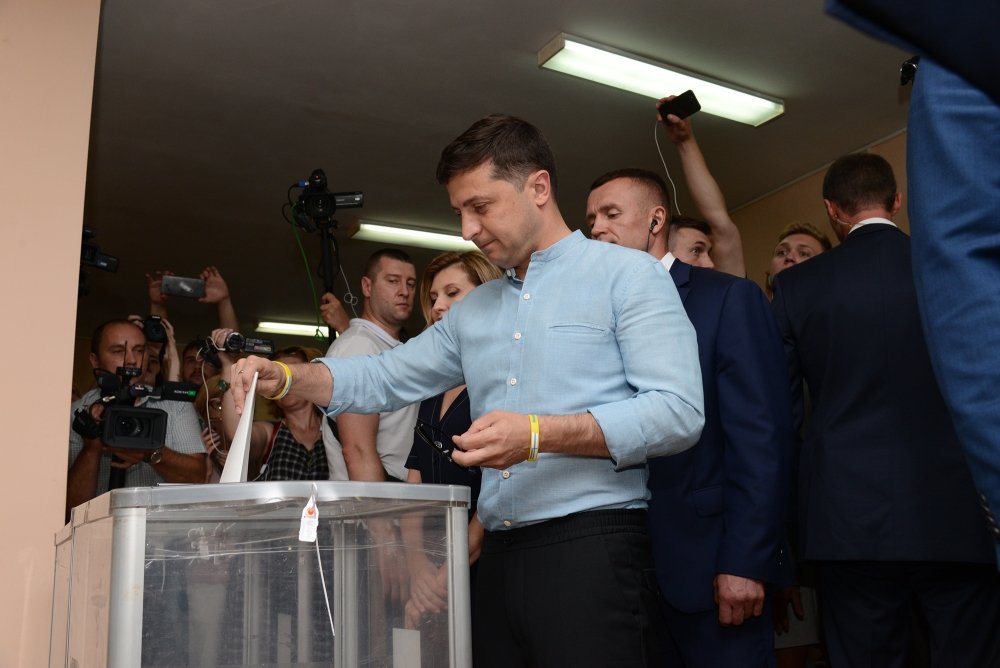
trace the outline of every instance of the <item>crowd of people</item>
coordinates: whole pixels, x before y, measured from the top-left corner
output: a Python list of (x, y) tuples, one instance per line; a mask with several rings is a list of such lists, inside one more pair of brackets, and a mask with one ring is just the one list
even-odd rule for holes
[[(197, 405), (136, 398), (169, 411), (165, 445), (144, 452), (110, 447), (99, 439), (71, 434), (68, 509), (107, 490), (113, 468), (125, 471), (125, 485), (217, 481), (254, 373), (259, 394), (275, 401), (277, 420), (254, 420), (250, 433), (250, 480), (350, 480), (469, 485), (469, 561), (473, 568), (473, 646), (476, 666), (805, 666), (808, 659), (834, 666), (907, 666), (924, 654), (932, 665), (1000, 666), (1000, 586), (992, 534), (928, 357), (911, 273), (909, 238), (891, 222), (901, 203), (891, 166), (874, 153), (843, 156), (828, 169), (821, 194), (838, 247), (814, 225), (794, 221), (783, 230), (767, 263), (766, 291), (749, 281), (740, 237), (687, 119), (660, 118), (676, 148), (701, 219), (677, 216), (662, 177), (645, 169), (621, 168), (597, 177), (589, 191), (584, 232), (571, 230), (559, 212), (556, 161), (539, 129), (516, 117), (493, 115), (476, 122), (443, 150), (436, 174), (476, 251), (440, 254), (419, 275), (409, 255), (392, 248), (372, 254), (361, 277), (362, 313), (351, 320), (333, 295), (323, 296), (323, 317), (340, 335), (327, 351), (285, 347), (269, 358), (228, 354), (221, 343), (238, 326), (226, 283), (214, 266), (204, 271), (207, 302), (218, 306), (217, 368), (198, 356), (199, 342), (178, 354), (172, 330), (163, 355), (151, 355), (141, 325), (126, 319), (103, 324), (93, 335), (91, 362), (97, 374), (113, 374), (119, 365), (141, 367), (145, 377), (182, 378), (203, 387)], [(411, 629), (448, 608), (447, 570), (421, 549), (424, 520), (412, 517), (397, 526), (371, 523), (381, 542), (404, 545), (400, 579), (392, 585)], [(403, 329), (418, 295), (427, 328), (404, 343)], [(158, 274), (149, 277), (150, 300), (169, 327)], [(73, 403), (101, 417), (97, 389)]]

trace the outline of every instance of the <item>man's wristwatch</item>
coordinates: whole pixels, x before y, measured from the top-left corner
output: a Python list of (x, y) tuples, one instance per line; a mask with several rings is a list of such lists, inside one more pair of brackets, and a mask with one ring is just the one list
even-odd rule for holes
[(160, 464), (163, 458), (163, 448), (161, 447), (151, 452), (148, 457), (146, 461), (150, 464), (154, 466)]

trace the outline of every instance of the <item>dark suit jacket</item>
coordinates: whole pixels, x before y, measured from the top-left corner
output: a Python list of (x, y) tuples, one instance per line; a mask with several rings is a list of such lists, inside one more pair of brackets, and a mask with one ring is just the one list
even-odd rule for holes
[(1000, 78), (996, 68), (1000, 61), (1000, 41), (996, 37), (996, 29), (1000, 24), (1000, 4), (994, 0), (843, 0), (826, 0), (826, 11), (856, 28), (905, 49), (927, 55), (980, 89), (1000, 105)]
[[(706, 423), (697, 445), (677, 455), (650, 460), (650, 529), (660, 587), (669, 604), (684, 612), (700, 612), (715, 609), (713, 579), (720, 572), (771, 582), (779, 577), (789, 484), (792, 447), (790, 403), (784, 357), (777, 328), (763, 293), (754, 282), (674, 261), (670, 273), (696, 331), (703, 378)], [(663, 355), (671, 355), (670, 342), (664, 341)]]
[(968, 468), (933, 374), (922, 332), (911, 273), (909, 237), (892, 225), (872, 224), (856, 229), (839, 247), (780, 273), (775, 280), (774, 310), (782, 333), (793, 378), (793, 395), (801, 396), (801, 380), (807, 384), (813, 408), (801, 452), (799, 472), (800, 535), (802, 558), (809, 560), (893, 560), (993, 562), (993, 555)]

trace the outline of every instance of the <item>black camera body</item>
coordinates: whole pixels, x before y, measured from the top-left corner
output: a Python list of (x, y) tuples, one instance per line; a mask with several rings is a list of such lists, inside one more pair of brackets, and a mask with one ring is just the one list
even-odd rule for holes
[(217, 347), (209, 336), (207, 337), (199, 352), (200, 357), (217, 368), (221, 368), (222, 364), (217, 354), (218, 349), (231, 353), (248, 353), (263, 356), (271, 356), (275, 351), (273, 340), (247, 337), (238, 332), (231, 332), (226, 338), (221, 347)]
[(328, 189), (327, 177), (322, 169), (316, 169), (311, 174), (309, 179), (302, 184), (303, 189), (293, 209), (295, 219), (299, 226), (308, 231), (316, 230), (315, 222), (329, 223), (335, 227), (333, 216), (337, 209), (362, 207), (364, 203), (364, 194), (360, 192), (345, 192), (331, 193)]
[(167, 342), (168, 338), (166, 330), (162, 322), (162, 317), (155, 315), (151, 315), (144, 319), (142, 327), (147, 343), (163, 343)]
[(106, 407), (100, 420), (94, 418), (87, 407), (79, 409), (74, 416), (72, 429), (86, 439), (101, 438), (105, 445), (117, 448), (155, 450), (165, 445), (167, 422), (167, 413), (160, 409), (134, 406), (135, 398), (152, 395), (153, 389), (148, 386), (128, 383), (130, 379), (141, 375), (143, 370), (133, 367), (119, 367), (115, 374), (105, 373), (98, 376), (98, 386), (101, 391), (101, 401)]

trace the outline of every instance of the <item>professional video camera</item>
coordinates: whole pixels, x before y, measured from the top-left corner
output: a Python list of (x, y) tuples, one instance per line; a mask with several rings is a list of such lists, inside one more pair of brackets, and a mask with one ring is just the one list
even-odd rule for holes
[[(131, 382), (143, 373), (142, 368), (122, 366), (114, 374), (101, 370), (94, 371), (101, 397), (98, 402), (106, 406), (100, 418), (95, 418), (88, 407), (80, 408), (73, 417), (72, 429), (85, 438), (100, 438), (108, 446), (126, 449), (145, 449), (154, 450), (165, 445), (167, 413), (160, 409), (135, 406), (135, 399), (146, 396), (161, 400), (194, 402), (197, 392), (197, 385), (184, 382), (164, 382), (155, 386)], [(161, 340), (167, 340), (160, 317), (151, 316), (144, 321), (143, 328), (147, 333), (147, 339), (156, 342), (156, 331), (164, 332)]]
[(274, 353), (274, 344), (272, 340), (247, 337), (237, 332), (231, 332), (226, 338), (221, 347), (216, 346), (210, 337), (206, 337), (199, 352), (200, 357), (214, 366), (221, 368), (222, 364), (216, 352), (221, 350), (232, 353), (249, 353), (267, 357)]
[(100, 403), (107, 405), (100, 418), (95, 418), (88, 407), (83, 407), (75, 413), (72, 425), (73, 430), (85, 438), (100, 438), (106, 445), (117, 448), (146, 449), (154, 450), (165, 445), (167, 418), (166, 412), (159, 409), (134, 406), (135, 399), (144, 396), (152, 396), (155, 389), (147, 385), (130, 383), (131, 379), (142, 375), (142, 369), (134, 367), (118, 367), (115, 375), (105, 372), (97, 374), (97, 381), (101, 394)]
[(113, 273), (118, 271), (119, 261), (117, 257), (101, 252), (100, 247), (90, 241), (96, 236), (96, 229), (84, 226), (83, 231), (83, 239), (81, 247), (81, 265), (78, 288), (78, 296), (82, 297), (89, 294), (89, 286), (88, 277), (82, 266), (88, 266)]
[(292, 209), (295, 221), (299, 226), (309, 232), (315, 231), (318, 225), (321, 229), (324, 224), (336, 226), (333, 216), (337, 209), (362, 207), (364, 202), (364, 196), (362, 192), (343, 192), (333, 193), (329, 192), (327, 178), (323, 169), (316, 169), (311, 174), (309, 180), (295, 184), (303, 189)]

